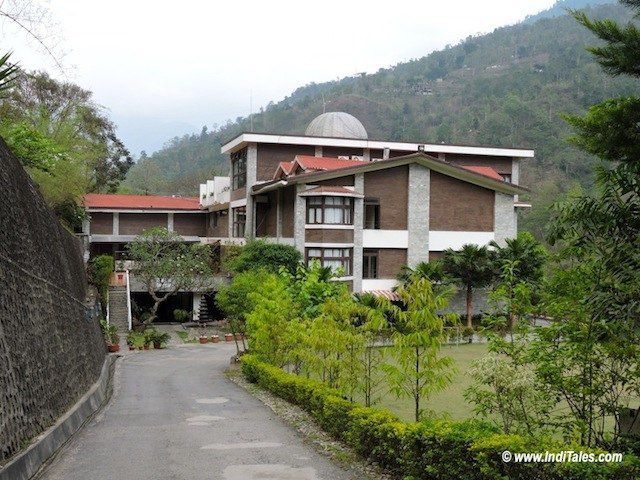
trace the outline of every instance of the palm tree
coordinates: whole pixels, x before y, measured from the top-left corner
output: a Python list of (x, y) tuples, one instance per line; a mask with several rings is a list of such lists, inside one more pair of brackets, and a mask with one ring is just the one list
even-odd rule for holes
[(466, 291), (466, 307), (467, 327), (472, 329), (472, 319), (473, 313), (472, 309), (473, 293), (474, 289), (486, 286), (491, 282), (493, 275), (491, 253), (486, 246), (479, 247), (473, 244), (467, 244), (457, 251), (449, 249), (444, 252), (443, 262), (444, 272), (450, 275), (454, 279), (454, 282), (464, 287)]
[(0, 58), (0, 96), (2, 96), (3, 92), (9, 89), (15, 77), (15, 75), (18, 70), (18, 65), (9, 63), (9, 59), (12, 53), (7, 53)]
[(535, 238), (530, 232), (519, 232), (516, 238), (507, 239), (504, 246), (499, 246), (494, 240), (489, 245), (495, 249), (495, 255), (496, 271), (501, 272), (507, 263), (515, 265), (514, 273), (517, 281), (522, 282), (537, 283), (542, 279), (544, 266), (548, 255), (546, 250)]
[(413, 269), (407, 265), (402, 266), (401, 269), (396, 278), (402, 285), (406, 285), (409, 280), (413, 277), (429, 279), (434, 284), (445, 282), (446, 276), (443, 268), (443, 264), (441, 260), (434, 260), (427, 262), (419, 262)]

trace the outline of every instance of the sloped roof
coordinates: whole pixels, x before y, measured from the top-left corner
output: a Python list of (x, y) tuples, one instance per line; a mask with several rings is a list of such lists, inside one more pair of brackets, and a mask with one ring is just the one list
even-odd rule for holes
[(331, 157), (319, 157), (304, 155), (297, 155), (295, 158), (294, 163), (298, 163), (304, 170), (325, 171), (334, 170), (347, 167), (364, 165), (365, 161), (361, 160), (342, 159)]
[(465, 169), (485, 176), (499, 181), (503, 181), (504, 179), (498, 172), (491, 167), (485, 166), (461, 166)]
[(343, 186), (318, 186), (307, 190), (299, 195), (306, 196), (324, 195), (326, 194), (343, 196), (360, 197), (365, 197), (362, 193), (354, 191), (353, 189), (350, 189)]
[(108, 209), (128, 209), (173, 210), (200, 210), (199, 199), (191, 197), (180, 197), (145, 195), (111, 194), (105, 194), (89, 193), (84, 196), (84, 206), (89, 209), (103, 208)]

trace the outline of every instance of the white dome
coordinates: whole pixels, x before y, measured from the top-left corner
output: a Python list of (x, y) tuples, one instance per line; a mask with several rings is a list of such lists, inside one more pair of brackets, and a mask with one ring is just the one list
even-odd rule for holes
[(363, 125), (356, 117), (344, 112), (329, 112), (320, 115), (311, 121), (306, 130), (305, 135), (323, 137), (363, 139), (367, 139), (368, 135)]

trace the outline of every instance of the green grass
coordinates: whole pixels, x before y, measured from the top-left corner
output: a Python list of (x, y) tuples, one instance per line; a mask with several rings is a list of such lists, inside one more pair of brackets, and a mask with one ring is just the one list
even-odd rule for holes
[[(461, 419), (473, 417), (473, 407), (466, 402), (463, 396), (465, 389), (471, 385), (472, 379), (467, 373), (471, 362), (487, 354), (487, 344), (463, 344), (458, 346), (446, 346), (442, 348), (442, 354), (452, 357), (455, 363), (456, 373), (451, 384), (443, 391), (435, 394), (425, 402), (423, 408), (431, 410), (440, 415), (445, 415), (453, 419)], [(377, 405), (386, 408), (408, 421), (414, 421), (414, 409), (412, 399), (406, 398), (397, 399), (393, 394), (386, 392), (380, 392), (381, 400)]]
[(198, 339), (192, 338), (191, 338), (189, 333), (185, 331), (177, 331), (176, 333), (181, 340), (185, 343), (196, 343)]

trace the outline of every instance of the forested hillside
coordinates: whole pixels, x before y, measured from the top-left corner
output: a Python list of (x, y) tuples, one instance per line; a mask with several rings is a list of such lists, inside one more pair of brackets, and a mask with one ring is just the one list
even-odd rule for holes
[[(536, 159), (524, 162), (521, 182), (531, 188), (534, 208), (522, 217), (521, 226), (541, 236), (548, 217), (548, 205), (572, 187), (590, 188), (595, 161), (568, 144), (567, 139), (571, 132), (561, 114), (584, 112), (589, 106), (606, 98), (638, 92), (638, 84), (631, 79), (607, 77), (584, 47), (596, 43), (592, 34), (582, 27), (569, 15), (496, 29), (490, 34), (468, 38), (460, 44), (372, 74), (302, 87), (283, 100), (253, 115), (253, 131), (301, 133), (310, 120), (323, 111), (346, 111), (358, 117), (368, 130), (370, 138), (432, 142), (483, 144), (506, 147), (528, 147), (536, 149)], [(250, 119), (239, 118), (235, 121), (192, 135), (173, 139), (161, 150), (141, 160), (129, 173), (125, 188), (152, 193), (196, 193), (199, 182), (218, 172), (226, 172), (225, 159), (220, 153), (220, 143), (243, 131), (250, 130)], [(624, 22), (632, 20), (628, 10), (617, 4), (589, 7), (589, 16), (611, 18)]]

